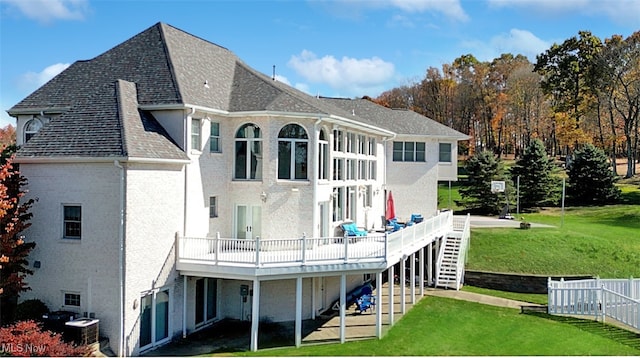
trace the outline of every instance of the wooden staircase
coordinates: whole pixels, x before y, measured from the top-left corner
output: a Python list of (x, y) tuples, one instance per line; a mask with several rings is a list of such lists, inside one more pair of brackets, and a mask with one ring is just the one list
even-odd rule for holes
[(438, 255), (436, 278), (436, 282), (435, 286), (438, 287), (458, 290), (462, 284), (460, 275), (458, 273), (459, 262), (464, 259), (464, 255), (462, 253), (462, 238), (460, 237), (445, 236)]

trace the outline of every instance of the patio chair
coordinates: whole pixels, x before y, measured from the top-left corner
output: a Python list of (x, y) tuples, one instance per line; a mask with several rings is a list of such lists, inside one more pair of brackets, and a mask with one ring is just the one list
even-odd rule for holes
[(341, 224), (341, 227), (344, 233), (344, 236), (353, 237), (360, 237), (365, 236), (367, 235), (367, 231), (358, 228), (355, 223), (351, 222), (352, 223), (345, 223)]
[(397, 218), (394, 218), (387, 221), (387, 225), (390, 227), (392, 232), (395, 232), (405, 227), (405, 225), (398, 223)]
[(421, 215), (423, 214), (413, 214), (411, 215), (411, 219), (410, 221), (417, 224), (417, 223), (421, 223), (424, 219), (425, 218)]
[(375, 298), (372, 294), (372, 290), (371, 286), (363, 286), (360, 297), (356, 300), (357, 306), (357, 310), (361, 313), (366, 312), (366, 311), (375, 307)]

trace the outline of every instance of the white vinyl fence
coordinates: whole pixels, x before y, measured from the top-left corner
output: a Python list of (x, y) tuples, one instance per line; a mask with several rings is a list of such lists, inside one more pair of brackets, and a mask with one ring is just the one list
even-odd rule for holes
[(548, 314), (592, 316), (603, 320), (607, 317), (623, 323), (636, 329), (640, 329), (640, 279), (597, 279), (566, 281), (562, 280), (556, 281), (549, 279), (548, 284)]

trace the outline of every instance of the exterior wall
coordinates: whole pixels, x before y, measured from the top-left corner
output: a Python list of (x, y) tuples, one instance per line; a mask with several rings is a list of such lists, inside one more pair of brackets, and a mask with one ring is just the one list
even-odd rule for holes
[[(152, 114), (163, 127), (179, 147), (183, 149), (187, 148), (185, 134), (185, 120), (186, 116), (184, 110), (164, 110), (162, 111), (153, 111)], [(191, 128), (187, 127), (187, 132)]]
[[(37, 298), (45, 302), (50, 310), (70, 310), (80, 313), (94, 313), (96, 318), (100, 320), (100, 334), (109, 337), (116, 348), (119, 329), (118, 271), (119, 185), (119, 169), (112, 163), (99, 164), (20, 164), (20, 171), (28, 180), (28, 197), (37, 198), (32, 208), (32, 226), (24, 232), (27, 241), (36, 241), (36, 246), (29, 257), (29, 266), (33, 267), (33, 261), (41, 261), (41, 268), (34, 268), (34, 274), (28, 277), (27, 281), (32, 290), (25, 293), (21, 299)], [(81, 240), (63, 239), (63, 204), (81, 204)], [(82, 296), (80, 309), (63, 305), (63, 291), (78, 293)]]
[[(139, 337), (139, 320), (141, 312), (141, 295), (154, 290), (169, 288), (170, 299), (169, 308), (169, 337), (181, 335), (182, 329), (182, 315), (183, 297), (182, 280), (175, 269), (175, 235), (182, 232), (184, 219), (184, 170), (182, 165), (160, 165), (128, 164), (126, 169), (125, 266), (126, 270), (125, 303), (125, 336), (128, 354), (137, 354)], [(114, 291), (111, 297), (117, 298)]]
[(426, 144), (426, 162), (393, 162), (393, 141), (389, 141), (385, 149), (387, 168), (387, 189), (391, 191), (394, 199), (395, 210), (397, 218), (401, 221), (409, 220), (412, 213), (420, 213), (426, 218), (436, 214), (437, 206), (438, 155), (438, 144), (437, 140), (425, 138), (407, 137), (397, 136), (394, 141), (424, 141)]
[[(457, 141), (448, 141), (442, 140), (438, 143), (451, 143), (451, 163), (438, 162), (438, 180), (443, 181), (457, 181), (458, 155), (457, 157), (458, 149)], [(435, 150), (440, 150), (437, 146)], [(435, 158), (438, 160), (438, 157)]]

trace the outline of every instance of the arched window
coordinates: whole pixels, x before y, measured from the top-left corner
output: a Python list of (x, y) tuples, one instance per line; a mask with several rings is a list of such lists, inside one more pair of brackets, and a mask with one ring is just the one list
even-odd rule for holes
[(308, 158), (308, 136), (304, 128), (296, 124), (288, 124), (280, 130), (278, 138), (278, 179), (307, 179)]
[(24, 141), (25, 143), (32, 137), (41, 129), (43, 125), (41, 121), (35, 118), (30, 120), (25, 124), (24, 129)]
[(235, 138), (235, 162), (234, 179), (261, 179), (262, 165), (262, 152), (261, 147), (262, 141), (260, 128), (254, 124), (248, 123), (240, 127), (237, 132)]

